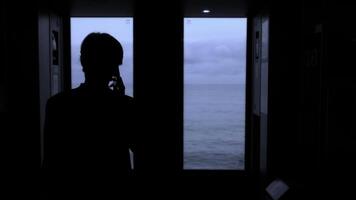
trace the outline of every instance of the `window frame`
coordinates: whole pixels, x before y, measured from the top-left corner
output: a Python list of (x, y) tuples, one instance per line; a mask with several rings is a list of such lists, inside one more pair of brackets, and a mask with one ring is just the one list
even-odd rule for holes
[[(221, 169), (217, 170), (211, 169), (184, 169), (184, 106), (184, 55), (182, 58), (182, 65), (178, 72), (179, 76), (177, 82), (179, 84), (180, 96), (180, 105), (177, 106), (182, 109), (177, 114), (179, 119), (180, 134), (178, 139), (174, 145), (178, 144), (180, 146), (179, 159), (176, 163), (180, 163), (179, 170), (182, 175), (191, 176), (189, 175), (216, 176), (233, 176), (244, 177), (256, 171), (258, 164), (256, 163), (257, 157), (255, 158), (258, 147), (259, 146), (255, 144), (259, 137), (253, 136), (252, 125), (252, 95), (251, 97), (252, 89), (252, 69), (251, 67), (253, 62), (252, 45), (253, 45), (251, 36), (253, 24), (249, 16), (189, 16), (183, 15), (181, 21), (183, 24), (182, 35), (184, 38), (184, 18), (245, 18), (247, 22), (246, 39), (246, 76), (245, 99), (245, 164), (243, 170), (236, 169), (230, 170)], [(135, 75), (135, 62), (137, 58), (135, 58), (137, 44), (135, 44), (136, 39), (135, 28), (135, 15), (130, 16), (124, 15), (126, 16), (117, 15), (113, 16), (77, 15), (70, 15), (63, 20), (64, 32), (63, 31), (64, 39), (64, 82), (64, 90), (70, 91), (72, 82), (71, 76), (72, 76), (71, 72), (72, 68), (71, 63), (71, 17), (90, 18), (108, 18), (106, 17), (115, 18), (132, 18), (133, 22), (133, 90), (133, 95), (136, 96), (137, 89), (134, 84), (138, 81)], [(182, 46), (181, 51), (183, 56), (184, 49), (184, 41), (181, 37)]]
[[(242, 18), (246, 19), (246, 60), (245, 58), (246, 67), (245, 82), (246, 80), (245, 91), (245, 138), (244, 169), (184, 169), (184, 128), (182, 128), (182, 134), (181, 132), (182, 140), (182, 170), (184, 175), (200, 175), (205, 176), (207, 175), (216, 177), (219, 176), (233, 176), (244, 177), (252, 173), (257, 170), (253, 168), (257, 166), (253, 163), (258, 159), (253, 159), (256, 150), (254, 148), (258, 147), (252, 144), (254, 140), (258, 139), (254, 137), (253, 138), (251, 126), (252, 118), (252, 75), (253, 77), (252, 70), (252, 42), (251, 38), (252, 28), (252, 20), (247, 16), (216, 16), (212, 15), (206, 16), (202, 15), (194, 16), (184, 15), (182, 20), (183, 24), (183, 39), (181, 40), (183, 44), (182, 52), (184, 52), (184, 20), (187, 18), (195, 19), (193, 18), (223, 18)], [(183, 57), (182, 76), (182, 80), (180, 81), (183, 85), (182, 86), (182, 113), (183, 118), (182, 121), (182, 126), (184, 126), (184, 66), (184, 55)]]
[(68, 19), (68, 23), (67, 27), (69, 27), (68, 36), (69, 40), (68, 47), (68, 52), (65, 54), (69, 56), (69, 58), (67, 62), (68, 67), (66, 71), (65, 76), (69, 76), (69, 77), (64, 79), (64, 81), (65, 89), (69, 90), (72, 89), (72, 61), (71, 34), (71, 30), (72, 26), (71, 21), (72, 18), (120, 18), (130, 18), (132, 21), (132, 40), (133, 38), (132, 45), (132, 66), (133, 70), (132, 79), (132, 93), (134, 97), (135, 95), (135, 89), (134, 91), (135, 85), (135, 76), (134, 78), (135, 70), (135, 61), (134, 56), (135, 48), (134, 50), (135, 45), (134, 40), (135, 42), (134, 35), (134, 16), (69, 16)]

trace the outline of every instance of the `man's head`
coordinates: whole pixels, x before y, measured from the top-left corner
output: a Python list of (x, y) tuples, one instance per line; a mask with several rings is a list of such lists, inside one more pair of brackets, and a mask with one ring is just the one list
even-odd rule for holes
[(106, 33), (90, 33), (83, 41), (81, 45), (81, 54), (80, 59), (83, 67), (83, 71), (85, 74), (86, 82), (93, 82), (101, 84), (105, 84), (111, 80), (112, 75), (116, 74), (118, 70), (118, 66), (122, 64), (123, 54), (123, 49), (121, 45), (115, 38), (110, 35)]

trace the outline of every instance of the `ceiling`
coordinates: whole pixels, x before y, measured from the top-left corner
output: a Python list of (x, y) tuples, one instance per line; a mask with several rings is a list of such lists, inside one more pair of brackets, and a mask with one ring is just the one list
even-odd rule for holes
[[(248, 6), (248, 0), (186, 0), (184, 4), (184, 13), (185, 17), (245, 17), (247, 16)], [(210, 14), (206, 14), (202, 13), (203, 10), (210, 10)]]
[[(249, 7), (248, 0), (183, 0), (183, 4), (184, 14), (185, 17), (244, 17), (247, 15), (248, 7)], [(114, 16), (118, 17), (129, 16), (133, 16), (133, 10), (134, 5), (133, 0), (73, 0), (69, 2), (70, 6), (70, 12), (71, 16), (77, 17), (81, 16), (86, 17), (105, 17)], [(211, 11), (208, 15), (201, 12), (205, 9), (207, 9)]]
[(71, 16), (76, 17), (81, 17), (79, 16), (88, 17), (110, 17), (108, 16), (124, 17), (133, 16), (133, 1), (127, 0), (71, 0), (69, 4), (70, 4), (70, 12)]

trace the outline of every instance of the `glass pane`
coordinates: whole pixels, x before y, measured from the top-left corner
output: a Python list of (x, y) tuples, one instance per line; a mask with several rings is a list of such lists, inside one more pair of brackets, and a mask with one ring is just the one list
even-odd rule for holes
[(184, 21), (184, 169), (212, 169), (243, 170), (245, 166), (245, 97), (246, 75), (246, 42), (247, 22), (246, 18), (185, 18)]
[(89, 33), (94, 32), (104, 32), (109, 34), (116, 38), (122, 45), (124, 50), (124, 54), (123, 65), (120, 66), (120, 72), (126, 87), (126, 94), (133, 97), (133, 18), (80, 18), (76, 17), (71, 19), (71, 50), (72, 82), (72, 88), (78, 87), (84, 80), (84, 75), (82, 71), (82, 67), (80, 61), (80, 46), (83, 40)]

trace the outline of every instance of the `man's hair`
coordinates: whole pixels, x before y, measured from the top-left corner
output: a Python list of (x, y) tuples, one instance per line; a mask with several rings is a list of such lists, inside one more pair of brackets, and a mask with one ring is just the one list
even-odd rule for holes
[(123, 54), (123, 49), (119, 41), (112, 36), (106, 33), (100, 33), (97, 32), (88, 34), (81, 44), (81, 63), (84, 69), (92, 67), (103, 67), (115, 65), (117, 66), (122, 64)]

